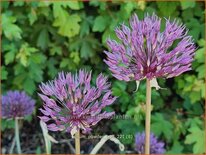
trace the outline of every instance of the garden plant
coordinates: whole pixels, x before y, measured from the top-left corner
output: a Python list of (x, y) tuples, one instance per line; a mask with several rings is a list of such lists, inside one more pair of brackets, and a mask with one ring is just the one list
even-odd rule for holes
[(204, 109), (205, 95), (205, 10), (204, 1), (93, 1), (72, 1), (1, 1), (2, 51), (1, 78), (2, 83), (1, 88), (1, 145), (3, 154), (10, 154), (14, 153), (23, 154), (112, 154), (183, 154), (187, 153), (200, 154), (206, 153), (205, 148), (205, 129), (204, 125), (205, 117)]

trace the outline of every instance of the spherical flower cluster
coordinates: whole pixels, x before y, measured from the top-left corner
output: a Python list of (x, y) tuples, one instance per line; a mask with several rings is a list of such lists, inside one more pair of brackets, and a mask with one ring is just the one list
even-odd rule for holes
[[(139, 20), (136, 14), (131, 17), (129, 27), (123, 24), (115, 30), (116, 34), (119, 39), (119, 42), (109, 39), (107, 40), (107, 44), (112, 52), (105, 51), (108, 59), (104, 61), (109, 67), (113, 74), (113, 76), (120, 80), (129, 81), (134, 80), (139, 81), (145, 78), (150, 79), (161, 77), (165, 78), (169, 78), (177, 76), (184, 72), (191, 70), (191, 62), (193, 61), (194, 53), (195, 49), (196, 49), (191, 37), (187, 35), (188, 31), (183, 24), (179, 24), (177, 20), (166, 19), (165, 31), (160, 32), (161, 23), (161, 19), (154, 14), (152, 16), (146, 15), (143, 20)], [(172, 46), (175, 46), (172, 50)]]
[(8, 118), (23, 117), (27, 115), (29, 115), (33, 112), (35, 104), (35, 101), (24, 92), (22, 91), (9, 91), (4, 95), (2, 97), (2, 117), (4, 118)]
[(111, 95), (111, 91), (109, 89), (110, 85), (107, 81), (107, 77), (106, 77), (101, 74), (97, 76), (96, 83), (96, 87), (91, 85), (91, 72), (87, 72), (80, 69), (79, 73), (74, 74), (61, 72), (55, 80), (40, 84), (40, 89), (43, 94), (38, 94), (44, 102), (44, 109), (40, 109), (44, 116), (40, 116), (40, 119), (46, 123), (49, 130), (55, 131), (59, 131), (64, 130), (71, 133), (73, 136), (79, 129), (83, 129), (83, 132), (88, 132), (92, 129), (90, 127), (97, 124), (101, 119), (111, 117), (115, 112), (102, 112), (102, 109), (114, 102), (116, 98)]
[[(159, 141), (158, 140), (156, 136), (152, 133), (150, 135), (150, 153), (153, 154), (163, 154), (165, 151), (164, 146), (165, 144), (163, 142)], [(135, 136), (135, 150), (140, 154), (144, 154), (145, 150), (145, 134), (144, 132), (142, 133), (137, 133)]]

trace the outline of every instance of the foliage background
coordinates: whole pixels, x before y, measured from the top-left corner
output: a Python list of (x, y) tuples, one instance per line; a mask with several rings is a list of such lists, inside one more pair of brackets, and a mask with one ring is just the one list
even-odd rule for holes
[[(98, 124), (99, 130), (95, 131), (95, 126), (93, 135), (98, 134), (102, 135), (106, 133), (118, 135), (131, 135), (144, 130), (145, 81), (141, 82), (140, 87), (138, 92), (134, 92), (135, 88), (135, 82), (131, 82), (127, 83), (114, 79), (103, 61), (106, 55), (102, 52), (107, 49), (105, 42), (108, 37), (115, 38), (114, 32), (114, 28), (123, 22), (127, 23), (130, 16), (134, 12), (142, 19), (145, 13), (151, 13), (155, 12), (158, 16), (163, 17), (177, 18), (186, 25), (189, 30), (189, 34), (193, 36), (198, 48), (193, 65), (193, 71), (188, 72), (176, 78), (168, 79), (159, 79), (158, 81), (161, 87), (167, 88), (166, 90), (152, 91), (152, 102), (153, 106), (152, 117), (152, 132), (162, 140), (165, 141), (167, 153), (203, 153), (205, 144), (204, 119), (204, 114), (205, 82), (204, 78), (205, 72), (204, 61), (205, 42), (204, 38), (205, 34), (204, 2), (186, 1), (182, 2), (147, 2), (141, 1), (135, 2), (131, 1), (119, 2), (114, 0), (111, 2), (100, 2), (96, 1), (84, 2), (73, 2), (69, 1), (55, 2), (25, 2), (21, 1), (11, 2), (1, 2), (2, 12), (1, 16), (2, 34), (2, 65), (1, 69), (2, 87), (2, 93), (12, 89), (24, 90), (30, 95), (37, 100), (36, 110), (31, 118), (27, 119), (31, 123), (35, 120), (41, 103), (37, 95), (39, 82), (50, 80), (54, 78), (58, 71), (70, 71), (74, 72), (82, 67), (88, 70), (93, 70), (94, 77), (101, 72), (109, 76), (112, 83), (113, 94), (119, 97), (115, 104), (109, 108), (115, 110), (117, 115), (127, 115), (133, 118), (129, 120), (118, 119), (110, 121), (108, 126), (106, 122), (107, 130), (103, 128), (104, 124)], [(134, 138), (119, 137), (121, 141), (125, 144), (127, 150), (134, 151)], [(2, 120), (2, 126), (3, 134), (7, 132), (5, 129), (14, 127), (12, 121)]]

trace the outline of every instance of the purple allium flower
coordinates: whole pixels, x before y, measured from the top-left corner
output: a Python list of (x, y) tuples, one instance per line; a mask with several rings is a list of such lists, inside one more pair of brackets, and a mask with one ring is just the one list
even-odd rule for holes
[(22, 91), (9, 91), (4, 95), (2, 97), (2, 117), (4, 118), (8, 118), (23, 117), (27, 115), (29, 115), (33, 112), (35, 104), (35, 101), (24, 92)]
[[(152, 133), (150, 135), (150, 153), (153, 154), (163, 154), (165, 151), (164, 146), (165, 144), (163, 142), (159, 141), (158, 140), (156, 136)], [(142, 133), (137, 133), (135, 136), (135, 150), (140, 154), (144, 154), (145, 150), (145, 134), (144, 132)]]
[(81, 70), (73, 76), (71, 73), (66, 73), (62, 72), (58, 74), (58, 77), (54, 80), (47, 83), (43, 83), (40, 85), (40, 89), (43, 93), (39, 95), (44, 102), (44, 109), (40, 109), (44, 116), (40, 116), (40, 119), (46, 123), (49, 130), (54, 131), (59, 131), (64, 130), (71, 133), (72, 135), (79, 129), (83, 129), (84, 133), (88, 132), (92, 129), (90, 127), (97, 124), (101, 119), (111, 117), (115, 112), (102, 112), (102, 109), (114, 102), (116, 98), (111, 95), (111, 90), (109, 90), (110, 85), (107, 81), (107, 77), (106, 77), (101, 74), (97, 76), (96, 83), (96, 87), (90, 85), (91, 77), (91, 72), (88, 72)]
[[(115, 30), (116, 34), (119, 39), (118, 42), (114, 40), (108, 39), (107, 44), (112, 52), (105, 51), (108, 60), (104, 60), (113, 74), (113, 76), (120, 80), (129, 81), (134, 80), (139, 81), (145, 78), (151, 79), (160, 77), (169, 78), (177, 76), (184, 72), (191, 70), (191, 62), (193, 61), (195, 46), (193, 42), (192, 37), (187, 35), (188, 31), (183, 24), (181, 24), (176, 20), (171, 21), (170, 19), (166, 19), (165, 31), (160, 31), (161, 22), (160, 18), (154, 14), (150, 16), (147, 14), (143, 20), (139, 20), (136, 14), (131, 17), (129, 27), (123, 24)], [(178, 44), (172, 49), (170, 49), (173, 44)]]

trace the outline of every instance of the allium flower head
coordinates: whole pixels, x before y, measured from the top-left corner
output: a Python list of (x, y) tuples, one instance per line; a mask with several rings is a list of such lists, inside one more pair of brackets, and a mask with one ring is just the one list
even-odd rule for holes
[(114, 102), (116, 98), (111, 96), (111, 92), (109, 89), (110, 85), (107, 81), (107, 77), (106, 77), (101, 74), (97, 77), (96, 82), (96, 87), (90, 84), (91, 78), (91, 72), (87, 72), (80, 69), (79, 73), (74, 74), (61, 72), (56, 79), (47, 83), (43, 83), (40, 85), (40, 89), (43, 93), (39, 95), (44, 102), (44, 109), (40, 109), (44, 116), (40, 116), (40, 119), (46, 123), (49, 130), (55, 131), (59, 131), (64, 130), (69, 132), (73, 135), (78, 129), (82, 129), (85, 133), (91, 130), (91, 126), (95, 125), (102, 119), (111, 117), (115, 112), (102, 112), (102, 109)]
[[(150, 135), (150, 153), (153, 154), (163, 154), (165, 151), (164, 147), (164, 143), (160, 141), (159, 142), (157, 138), (152, 132)], [(144, 132), (142, 133), (137, 133), (135, 136), (135, 150), (140, 154), (144, 154), (145, 150), (145, 134)]]
[(23, 117), (32, 113), (34, 109), (35, 101), (24, 92), (22, 91), (9, 91), (4, 95), (2, 97), (2, 117), (4, 118), (8, 118)]
[[(154, 14), (150, 16), (147, 14), (143, 20), (139, 20), (136, 14), (131, 17), (129, 27), (123, 24), (115, 30), (116, 34), (119, 39), (119, 41), (108, 39), (107, 44), (112, 52), (105, 51), (108, 59), (104, 61), (109, 67), (113, 74), (113, 76), (120, 80), (128, 81), (132, 80), (139, 81), (145, 78), (151, 79), (161, 77), (165, 78), (169, 78), (177, 76), (186, 71), (191, 70), (191, 62), (193, 61), (194, 53), (195, 49), (196, 49), (191, 37), (187, 35), (188, 31), (183, 24), (181, 24), (176, 20), (165, 19), (166, 21), (165, 30), (161, 32), (160, 29), (161, 23), (161, 19)], [(172, 50), (171, 47), (173, 44), (177, 44)]]

